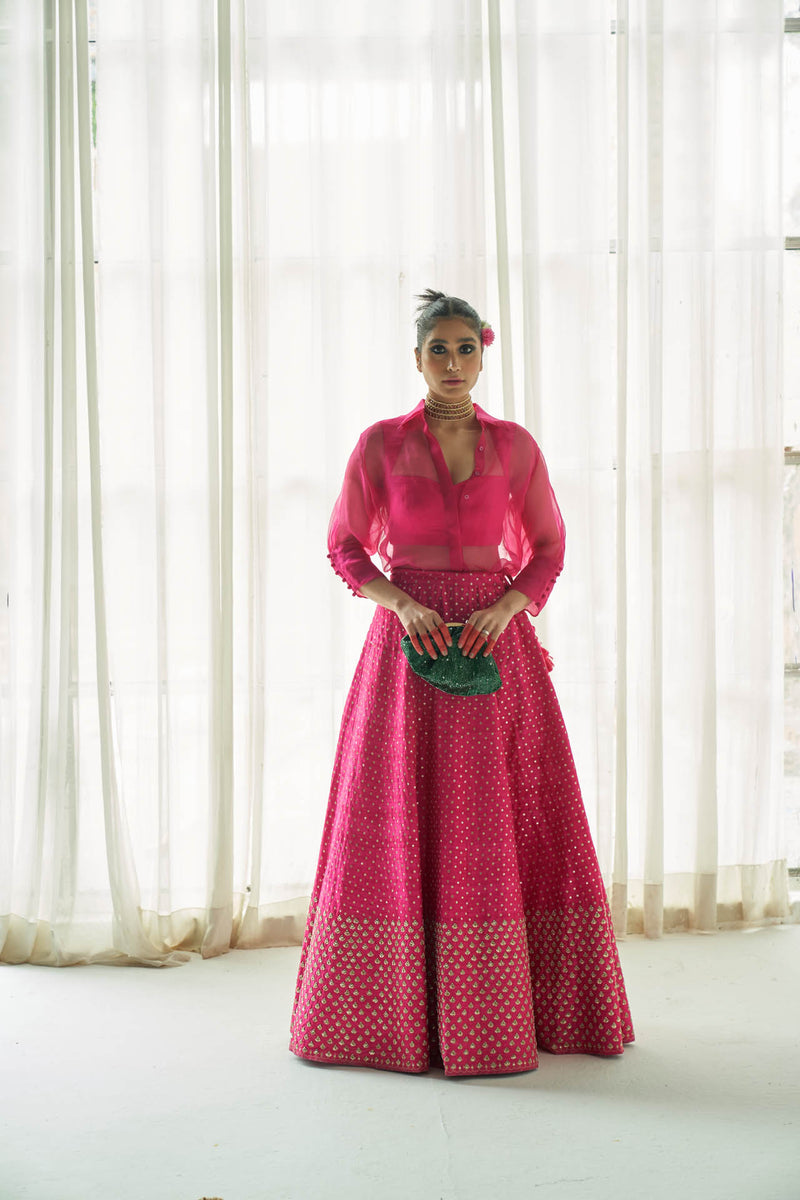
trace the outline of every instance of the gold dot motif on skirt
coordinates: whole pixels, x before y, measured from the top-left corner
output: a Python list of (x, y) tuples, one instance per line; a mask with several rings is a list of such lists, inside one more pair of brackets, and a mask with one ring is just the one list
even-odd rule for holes
[[(288, 1048), (300, 1058), (418, 1073), (440, 1066), (447, 1077), (535, 1070), (539, 1052), (619, 1055), (634, 1034), (605, 891), (561, 711), (534, 628), (524, 612), (511, 619), (494, 652), (504, 685), (493, 694), (461, 697), (438, 691), (413, 673), (399, 646), (404, 629), (394, 614), (380, 606), (373, 617), (345, 704), (295, 989)], [(391, 576), (397, 585), (450, 621), (465, 621), (472, 611), (495, 602), (508, 586), (502, 573), (397, 570)]]

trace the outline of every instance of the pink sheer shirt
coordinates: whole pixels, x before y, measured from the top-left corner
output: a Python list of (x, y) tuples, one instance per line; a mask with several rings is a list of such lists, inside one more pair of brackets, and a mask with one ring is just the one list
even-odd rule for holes
[(539, 614), (564, 564), (565, 529), (540, 448), (524, 427), (495, 417), (473, 405), (482, 430), (476, 449), (473, 474), (465, 481), (454, 485), (439, 443), (428, 428), (423, 400), (405, 416), (378, 421), (363, 432), (347, 463), (342, 489), (335, 503), (328, 530), (328, 556), (335, 571), (357, 596), (361, 586), (386, 575), (370, 560), (377, 552), (385, 571), (399, 567), (461, 571), (478, 570), (504, 573), (512, 586), (528, 597), (527, 612)]

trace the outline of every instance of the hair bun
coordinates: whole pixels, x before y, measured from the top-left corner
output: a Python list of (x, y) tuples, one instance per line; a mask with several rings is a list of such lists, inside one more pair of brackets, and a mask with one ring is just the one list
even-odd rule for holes
[(417, 307), (417, 313), (421, 313), (431, 304), (443, 299), (447, 299), (447, 294), (443, 292), (429, 288), (423, 293), (417, 294), (416, 299), (422, 302)]

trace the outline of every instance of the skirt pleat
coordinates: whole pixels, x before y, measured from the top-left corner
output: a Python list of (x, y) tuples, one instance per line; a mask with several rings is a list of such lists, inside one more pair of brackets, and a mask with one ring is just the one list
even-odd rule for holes
[[(534, 628), (524, 612), (513, 617), (494, 649), (503, 687), (491, 695), (455, 698), (414, 675), (399, 646), (405, 629), (392, 611), (376, 608), (344, 707), (295, 990), (289, 1049), (303, 1059), (418, 1073), (440, 1066), (448, 1076), (518, 1072), (537, 1068), (539, 1051), (617, 1055), (635, 1038), (605, 890), (585, 811), (563, 717)], [(398, 570), (391, 573), (395, 584), (449, 621), (465, 621), (472, 611), (493, 604), (509, 586), (502, 573)]]

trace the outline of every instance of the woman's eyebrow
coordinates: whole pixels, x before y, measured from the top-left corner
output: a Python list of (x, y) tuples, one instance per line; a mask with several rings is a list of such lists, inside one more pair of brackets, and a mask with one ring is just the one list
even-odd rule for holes
[[(469, 343), (477, 344), (477, 339), (473, 337), (465, 337), (466, 338), (457, 339), (458, 344)], [(431, 341), (430, 345), (441, 344), (445, 345), (449, 344), (446, 339), (437, 338)]]

